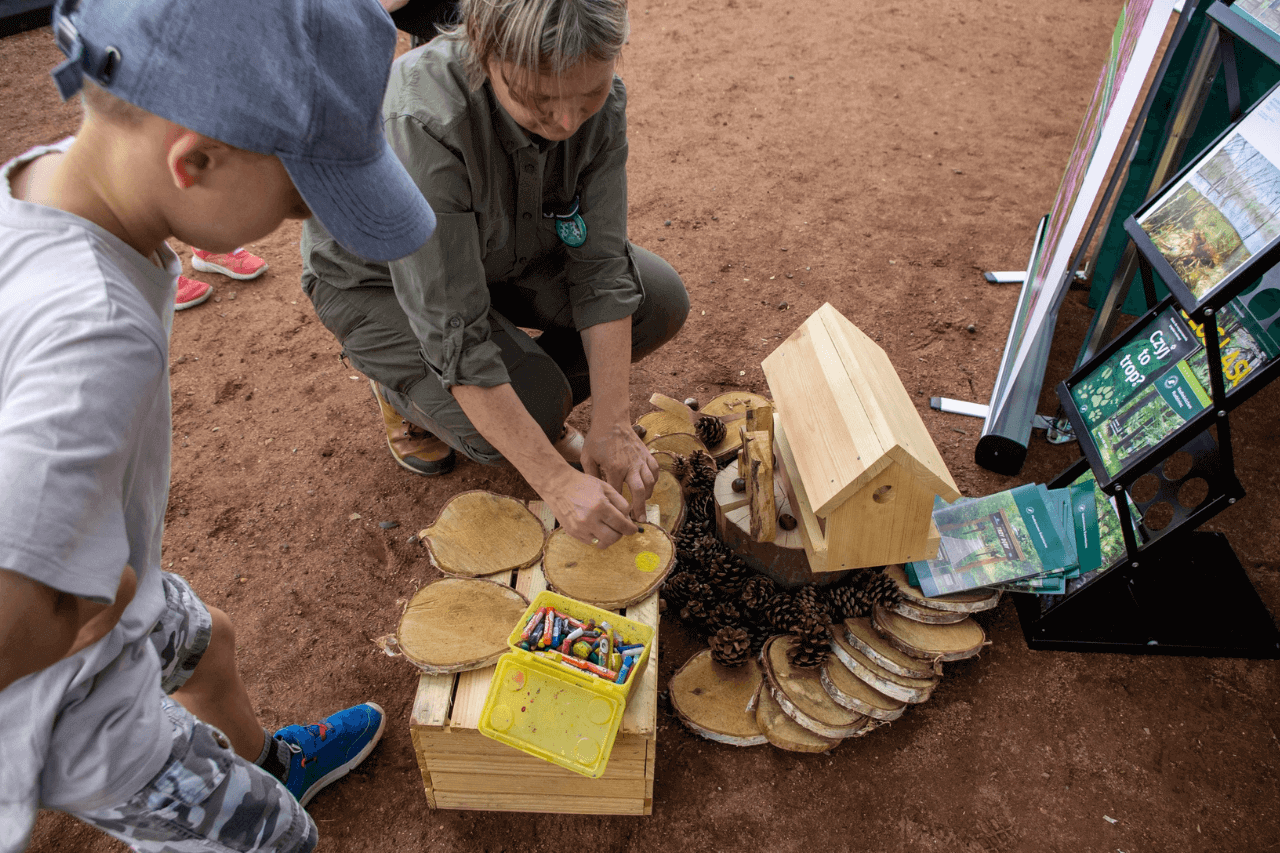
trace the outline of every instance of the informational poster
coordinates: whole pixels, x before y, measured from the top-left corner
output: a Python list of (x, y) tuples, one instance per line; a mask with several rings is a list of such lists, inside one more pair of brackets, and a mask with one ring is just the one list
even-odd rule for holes
[(1236, 11), (1242, 13), (1268, 31), (1280, 41), (1280, 0), (1235, 0), (1234, 7)]
[[(1193, 322), (1177, 308), (1170, 307), (1152, 317), (1143, 328), (1134, 331), (1126, 342), (1070, 389), (1071, 395), (1108, 474), (1114, 477), (1135, 457), (1159, 443), (1211, 404), (1211, 388), (1203, 325)], [(1250, 311), (1246, 304), (1264, 306), (1268, 301), (1249, 299), (1256, 286), (1221, 308), (1216, 315), (1224, 387), (1228, 393), (1257, 369), (1280, 355), (1280, 337), (1275, 329)]]
[[(1051, 335), (1058, 308), (1070, 282), (1070, 263), (1095, 201), (1121, 143), (1174, 8), (1174, 0), (1128, 0), (1114, 31), (1110, 56), (1099, 77), (1095, 92), (1082, 124), (1050, 214), (1044, 236), (1031, 265), (1017, 305), (996, 380), (982, 435), (1004, 436), (1024, 446), (1030, 434), (1030, 417), (1020, 417), (1026, 406), (1011, 406), (1011, 394), (1037, 400), (1043, 381), (1044, 336)], [(1036, 382), (1026, 382), (1025, 371), (1037, 371)]]
[(1235, 270), (1280, 237), (1280, 90), (1275, 91), (1245, 117), (1217, 146), (1200, 159), (1197, 165), (1143, 212), (1137, 222), (1197, 300), (1203, 300)]

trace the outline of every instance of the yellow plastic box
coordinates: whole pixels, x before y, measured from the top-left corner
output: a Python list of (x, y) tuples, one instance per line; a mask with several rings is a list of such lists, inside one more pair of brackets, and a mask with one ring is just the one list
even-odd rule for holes
[[(630, 692), (647, 663), (654, 637), (653, 627), (564, 596), (545, 591), (535, 597), (507, 640), (510, 651), (499, 658), (481, 713), (478, 728), (483, 735), (590, 778), (599, 778), (605, 770)], [(517, 647), (529, 617), (545, 606), (582, 621), (609, 622), (623, 644), (644, 644), (644, 649), (621, 685)]]

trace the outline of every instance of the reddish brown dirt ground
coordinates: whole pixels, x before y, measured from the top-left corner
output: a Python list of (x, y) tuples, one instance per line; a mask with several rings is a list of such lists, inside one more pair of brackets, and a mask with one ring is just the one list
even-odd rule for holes
[[(299, 289), (298, 225), (249, 247), (272, 263), (265, 278), (244, 284), (213, 276), (219, 299), (178, 315), (173, 336), (173, 483), (164, 557), (237, 624), (241, 670), (266, 725), (310, 721), (348, 704), (374, 698), (390, 712), (386, 739), (366, 763), (311, 804), (327, 851), (820, 851), (1262, 851), (1280, 848), (1279, 663), (1241, 660), (1031, 652), (1024, 642), (1011, 600), (979, 618), (994, 643), (980, 658), (951, 666), (933, 698), (887, 728), (818, 756), (724, 746), (695, 737), (661, 709), (653, 815), (635, 819), (429, 810), (407, 730), (417, 675), (405, 662), (386, 658), (370, 641), (395, 626), (400, 600), (437, 575), (409, 537), (459, 491), (481, 488), (531, 499), (532, 491), (512, 472), (463, 463), (447, 478), (425, 481), (397, 468), (388, 455), (366, 384), (345, 366)], [(1038, 434), (1019, 478), (997, 477), (972, 462), (979, 422), (927, 409), (930, 394), (987, 401), (1018, 290), (985, 284), (981, 271), (1025, 267), (1036, 221), (1049, 208), (1121, 6), (1119, 0), (909, 3), (725, 0), (702, 4), (633, 0), (633, 36), (621, 67), (630, 92), (631, 236), (669, 259), (686, 278), (694, 309), (681, 336), (632, 372), (634, 415), (654, 391), (705, 399), (735, 387), (768, 393), (759, 362), (812, 311), (828, 300), (886, 349), (965, 495), (1050, 479), (1077, 456), (1074, 446), (1050, 447)], [(1274, 431), (1280, 400), (1273, 387), (1243, 407), (1234, 421), (1239, 474), (1250, 496), (1210, 524), (1226, 532), (1267, 605), (1280, 613), (1275, 502), (1280, 458)], [(59, 104), (47, 73), (57, 57), (47, 29), (0, 40), (0, 152), (5, 158), (75, 131), (79, 107)], [(1041, 411), (1054, 411), (1052, 385), (1067, 374), (1090, 314), (1079, 291), (1064, 306)], [(105, 851), (123, 848), (64, 817), (44, 814), (32, 851)], [(662, 619), (661, 685), (698, 645), (670, 614)]]

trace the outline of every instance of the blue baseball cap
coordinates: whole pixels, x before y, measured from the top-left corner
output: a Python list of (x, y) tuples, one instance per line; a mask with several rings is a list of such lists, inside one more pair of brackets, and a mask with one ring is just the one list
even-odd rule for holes
[(64, 100), (78, 92), (85, 76), (115, 96), (157, 116), (237, 148), (279, 157), (311, 211), (338, 242), (355, 254), (373, 261), (390, 261), (412, 253), (426, 241), (436, 226), (433, 211), (382, 136), (380, 111), (397, 37), (390, 17), (376, 0), (58, 0), (53, 9), (53, 30), (59, 46), (68, 58), (52, 72)]

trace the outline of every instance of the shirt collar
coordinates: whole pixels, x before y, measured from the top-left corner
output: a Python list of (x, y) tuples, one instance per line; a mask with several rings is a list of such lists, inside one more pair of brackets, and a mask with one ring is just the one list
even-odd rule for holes
[(493, 92), (491, 83), (487, 81), (482, 87), (491, 113), (494, 117), (494, 124), (497, 136), (507, 154), (513, 154), (520, 149), (528, 147), (541, 148), (534, 138), (510, 116), (497, 99)]

